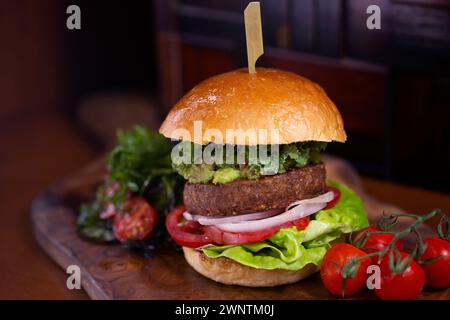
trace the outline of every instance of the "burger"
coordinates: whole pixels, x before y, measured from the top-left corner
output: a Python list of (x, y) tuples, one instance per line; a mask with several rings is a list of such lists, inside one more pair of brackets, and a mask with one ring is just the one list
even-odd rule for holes
[(324, 255), (334, 242), (345, 240), (345, 235), (369, 225), (361, 199), (345, 185), (326, 179), (326, 169), (320, 155), (329, 143), (346, 141), (342, 117), (334, 104), (319, 85), (297, 74), (268, 68), (258, 68), (253, 75), (242, 69), (218, 75), (203, 81), (187, 93), (169, 112), (159, 131), (166, 137), (178, 142), (172, 151), (173, 168), (186, 179), (183, 195), (184, 204), (171, 211), (166, 220), (166, 227), (172, 238), (182, 247), (187, 263), (203, 276), (224, 284), (257, 287), (267, 287), (297, 282), (319, 270)]

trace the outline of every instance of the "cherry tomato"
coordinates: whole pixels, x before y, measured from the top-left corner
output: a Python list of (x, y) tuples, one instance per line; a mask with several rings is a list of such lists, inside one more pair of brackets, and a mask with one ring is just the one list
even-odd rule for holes
[(422, 260), (426, 260), (438, 257), (441, 257), (430, 264), (423, 264), (421, 265), (425, 273), (426, 279), (426, 283), (429, 287), (436, 288), (445, 288), (450, 286), (450, 242), (443, 239), (436, 237), (428, 239), (424, 241), (427, 246), (425, 253), (419, 258)]
[[(403, 272), (396, 275), (390, 270), (389, 261), (389, 254), (386, 254), (382, 259), (380, 266), (380, 288), (375, 290), (376, 296), (384, 300), (407, 300), (414, 299), (421, 293), (425, 283), (425, 273), (416, 261), (412, 260), (410, 266)], [(405, 259), (409, 254), (400, 251), (401, 260)]]
[(157, 222), (157, 213), (155, 209), (149, 205), (147, 201), (142, 197), (130, 197), (124, 205), (124, 213), (116, 214), (114, 218), (113, 227), (114, 234), (119, 241), (123, 242), (127, 240), (143, 240), (150, 237), (151, 233)]
[(331, 201), (327, 203), (327, 206), (323, 209), (329, 209), (335, 206), (338, 202), (340, 198), (341, 194), (340, 190), (336, 188), (331, 186), (327, 186), (326, 188), (330, 191), (333, 192), (334, 197)]
[(174, 208), (169, 214), (166, 218), (166, 228), (168, 232), (175, 242), (182, 246), (196, 248), (208, 244), (212, 244), (212, 239), (204, 233), (203, 226), (193, 221), (186, 222), (182, 222), (183, 214), (186, 210), (185, 205), (181, 205)]
[[(395, 235), (389, 234), (374, 234), (368, 236), (367, 240), (364, 245), (360, 249), (367, 253), (371, 253), (385, 249), (392, 241)], [(356, 233), (351, 235), (351, 240), (357, 242), (363, 239), (364, 235), (370, 232), (380, 232), (381, 230), (376, 227), (369, 226), (361, 230)], [(403, 243), (400, 239), (396, 241), (395, 245), (401, 252), (404, 247)], [(374, 264), (378, 264), (379, 257), (373, 255), (372, 260)]]
[[(342, 268), (350, 259), (357, 258), (364, 256), (366, 253), (352, 245), (348, 244), (335, 244), (326, 254), (322, 263), (320, 275), (323, 283), (330, 293), (337, 295), (343, 295), (343, 285), (342, 272), (336, 265), (336, 264)], [(348, 278), (345, 282), (345, 296), (352, 295), (363, 289), (366, 285), (366, 281), (368, 276), (366, 272), (367, 269), (372, 263), (370, 258), (366, 258), (362, 260), (353, 278)]]

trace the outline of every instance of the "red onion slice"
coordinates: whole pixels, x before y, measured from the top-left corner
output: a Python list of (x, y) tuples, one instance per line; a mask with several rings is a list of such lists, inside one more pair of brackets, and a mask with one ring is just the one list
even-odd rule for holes
[(306, 204), (321, 203), (325, 202), (327, 203), (333, 200), (334, 198), (334, 193), (330, 191), (319, 196), (309, 199), (305, 199), (294, 202), (289, 205), (286, 209), (286, 211), (288, 211), (294, 207), (300, 204)]
[(198, 222), (203, 225), (213, 225), (224, 231), (235, 232), (248, 232), (257, 231), (276, 226), (308, 216), (317, 212), (325, 207), (327, 203), (334, 199), (334, 195), (331, 191), (314, 198), (300, 200), (293, 203), (287, 207), (285, 212), (281, 209), (272, 210), (236, 216), (231, 217), (217, 218), (198, 215), (192, 215), (185, 211), (183, 215), (186, 220), (193, 220)]
[(215, 226), (223, 231), (234, 232), (253, 232), (262, 230), (268, 228), (278, 226), (291, 221), (306, 217), (317, 212), (322, 209), (326, 206), (326, 202), (322, 203), (316, 203), (300, 204), (289, 210), (283, 213), (269, 218), (258, 220), (241, 222), (239, 223), (229, 223), (219, 224)]
[(235, 216), (218, 218), (216, 217), (211, 217), (199, 215), (193, 215), (188, 212), (184, 212), (183, 215), (186, 220), (193, 220), (198, 222), (203, 225), (214, 225), (228, 223), (236, 223), (240, 222), (257, 220), (264, 219), (281, 213), (285, 210), (281, 209), (275, 209), (271, 210)]

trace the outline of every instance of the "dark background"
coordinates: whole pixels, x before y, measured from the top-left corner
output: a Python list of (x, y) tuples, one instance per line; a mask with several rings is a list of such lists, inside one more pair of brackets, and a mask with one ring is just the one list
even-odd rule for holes
[[(105, 144), (94, 129), (102, 126), (111, 132), (118, 123), (126, 126), (137, 120), (155, 129), (170, 107), (188, 90), (201, 80), (215, 74), (246, 66), (245, 35), (243, 21), (243, 11), (248, 1), (191, 0), (165, 1), (77, 1), (23, 0), (2, 2), (0, 13), (0, 127), (32, 130), (23, 122), (44, 115), (59, 114), (69, 120), (99, 151)], [(261, 66), (271, 66), (296, 72), (321, 84), (341, 111), (349, 138), (346, 144), (331, 144), (328, 151), (349, 159), (362, 174), (450, 193), (450, 0), (262, 0), (261, 4), (265, 54), (257, 63)], [(366, 29), (366, 7), (374, 3), (381, 7), (382, 30)], [(81, 30), (67, 30), (66, 25), (66, 7), (75, 3), (81, 7)], [(2, 145), (28, 149), (32, 141), (4, 141), (8, 136), (0, 135)], [(34, 157), (46, 157), (37, 150), (26, 161), (31, 164)], [(7, 167), (7, 157), (2, 156), (2, 166)], [(2, 146), (2, 153), (11, 151)]]

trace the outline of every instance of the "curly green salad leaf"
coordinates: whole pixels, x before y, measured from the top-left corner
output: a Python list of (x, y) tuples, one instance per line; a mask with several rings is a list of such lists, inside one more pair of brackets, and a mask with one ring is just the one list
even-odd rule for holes
[(108, 157), (108, 178), (119, 183), (120, 188), (115, 194), (113, 198), (113, 203), (123, 203), (128, 193), (131, 192), (144, 196), (159, 211), (167, 212), (168, 208), (172, 207), (176, 204), (181, 202), (183, 182), (181, 177), (173, 170), (171, 162), (171, 152), (173, 145), (171, 141), (160, 134), (136, 125), (130, 130), (118, 132), (118, 142)]
[[(136, 125), (132, 129), (118, 132), (118, 141), (108, 157), (107, 161), (108, 173), (105, 183), (117, 182), (120, 188), (114, 194), (111, 200), (118, 209), (122, 206), (129, 192), (142, 196), (157, 209), (160, 218), (160, 222), (154, 231), (154, 238), (167, 237), (163, 229), (164, 217), (172, 207), (181, 203), (184, 181), (171, 166), (171, 152), (173, 145), (171, 141), (160, 134)], [(100, 214), (109, 199), (106, 199), (104, 187), (100, 186), (97, 190), (96, 199), (92, 202), (81, 206), (77, 222), (79, 233), (86, 237), (95, 240), (105, 242), (114, 240), (111, 223), (100, 218)]]
[(361, 198), (345, 185), (328, 179), (327, 184), (337, 188), (341, 191), (341, 197), (339, 201), (333, 208), (322, 210), (314, 215), (306, 229), (299, 231), (294, 227), (282, 229), (270, 238), (261, 242), (244, 245), (212, 246), (201, 249), (205, 255), (211, 258), (225, 257), (250, 267), (270, 270), (275, 269), (298, 270), (310, 263), (319, 266), (332, 241), (338, 238), (343, 234), (358, 230), (368, 226), (368, 221)]
[[(174, 169), (182, 176), (191, 183), (202, 183), (225, 184), (238, 179), (256, 179), (268, 172), (272, 169), (272, 163), (265, 163), (257, 156), (254, 158), (250, 157), (249, 147), (245, 145), (245, 164), (225, 164), (226, 145), (219, 145), (209, 144), (201, 147), (203, 152), (204, 148), (209, 148), (213, 145), (217, 148), (221, 149), (224, 156), (223, 164), (194, 164), (194, 151), (195, 147), (193, 143), (184, 141), (180, 144), (184, 144), (184, 148), (191, 151), (190, 159), (192, 163), (188, 164), (181, 163), (179, 164), (173, 164)], [(296, 167), (302, 167), (309, 164), (315, 164), (320, 162), (320, 153), (325, 149), (327, 144), (325, 142), (310, 141), (279, 145), (279, 157), (277, 173), (282, 173)], [(233, 146), (233, 159), (237, 160), (238, 147)], [(267, 156), (270, 157), (272, 148), (267, 147)]]

